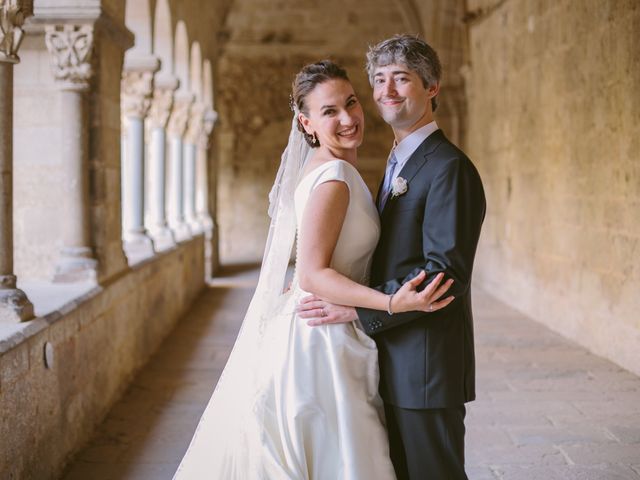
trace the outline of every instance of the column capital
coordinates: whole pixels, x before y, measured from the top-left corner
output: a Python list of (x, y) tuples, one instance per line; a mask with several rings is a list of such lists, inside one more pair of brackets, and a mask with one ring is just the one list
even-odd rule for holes
[(63, 88), (82, 90), (88, 88), (90, 80), (93, 74), (91, 59), (94, 43), (94, 26), (87, 24), (78, 25), (70, 24), (63, 24), (59, 25), (45, 25), (45, 42), (51, 57), (54, 76)]
[(23, 26), (26, 17), (32, 14), (33, 6), (33, 2), (28, 0), (0, 0), (0, 62), (10, 63), (14, 64), (20, 62), (17, 53), (24, 36)]
[(143, 118), (147, 116), (151, 105), (153, 90), (153, 71), (148, 70), (146, 71), (141, 70), (139, 71), (133, 70), (131, 71), (124, 71), (122, 75), (121, 87), (122, 91), (121, 102), (122, 115), (126, 117)]
[(209, 107), (208, 106), (204, 113), (203, 120), (203, 127), (198, 138), (198, 145), (205, 149), (209, 148), (210, 137), (214, 127), (215, 123), (218, 118), (217, 112)]
[(179, 84), (177, 77), (161, 75), (156, 75), (152, 101), (148, 117), (150, 128), (167, 128), (167, 126), (174, 100), (174, 93)]
[(185, 134), (189, 118), (191, 107), (194, 101), (194, 98), (193, 94), (185, 92), (177, 92), (174, 97), (174, 103), (167, 128), (170, 135), (182, 137)]
[(200, 102), (194, 102), (191, 107), (188, 120), (188, 123), (185, 135), (186, 142), (196, 145), (199, 138), (204, 127), (204, 115), (206, 111), (206, 105)]

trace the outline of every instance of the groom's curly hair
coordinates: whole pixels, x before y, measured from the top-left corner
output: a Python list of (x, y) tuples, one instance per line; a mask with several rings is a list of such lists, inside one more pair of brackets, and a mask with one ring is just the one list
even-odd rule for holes
[[(436, 51), (423, 40), (416, 36), (404, 34), (396, 35), (370, 47), (367, 53), (367, 61), (366, 68), (370, 83), (373, 87), (376, 68), (394, 64), (403, 64), (420, 76), (425, 89), (440, 82), (442, 74), (442, 68)], [(437, 100), (434, 96), (431, 101), (433, 111), (437, 110)]]
[[(294, 80), (292, 86), (292, 110), (295, 108), (307, 116), (309, 115), (308, 108), (305, 102), (306, 97), (319, 85), (331, 79), (341, 79), (349, 81), (348, 75), (344, 69), (331, 60), (323, 60), (318, 62), (306, 65), (299, 71)], [(297, 124), (298, 130), (303, 134), (305, 139), (310, 146), (315, 148), (321, 145), (316, 137), (307, 133), (298, 118)]]

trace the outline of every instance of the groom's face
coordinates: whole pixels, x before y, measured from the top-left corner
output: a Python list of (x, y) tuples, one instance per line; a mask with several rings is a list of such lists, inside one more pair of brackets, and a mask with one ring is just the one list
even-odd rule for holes
[(383, 119), (395, 129), (409, 129), (421, 120), (426, 115), (431, 113), (429, 91), (424, 85), (420, 76), (403, 64), (391, 64), (375, 68), (373, 83), (373, 98)]

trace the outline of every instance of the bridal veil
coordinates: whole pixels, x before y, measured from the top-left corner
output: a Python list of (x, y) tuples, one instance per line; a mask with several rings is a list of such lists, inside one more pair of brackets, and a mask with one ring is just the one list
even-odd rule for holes
[[(269, 323), (277, 314), (287, 295), (284, 291), (288, 268), (296, 236), (296, 218), (294, 208), (294, 193), (304, 166), (313, 151), (297, 128), (297, 111), (294, 112), (288, 143), (283, 153), (275, 181), (269, 196), (269, 213), (271, 220), (259, 280), (230, 356), (196, 431), (188, 451), (173, 479), (214, 478), (217, 473), (235, 477), (240, 472), (251, 474), (251, 478), (260, 478), (260, 468), (261, 433), (254, 417), (246, 413), (253, 412), (259, 396), (264, 390), (265, 375), (274, 359), (267, 353), (277, 351), (278, 339), (268, 335)], [(194, 471), (200, 463), (188, 461), (191, 456), (209, 459), (204, 471)], [(247, 453), (240, 466), (237, 456), (225, 455), (225, 451), (238, 451), (238, 447)]]

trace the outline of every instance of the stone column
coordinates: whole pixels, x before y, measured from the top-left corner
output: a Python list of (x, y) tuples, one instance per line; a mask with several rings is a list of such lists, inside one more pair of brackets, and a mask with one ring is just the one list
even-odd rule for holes
[(169, 185), (170, 189), (169, 208), (169, 224), (174, 233), (175, 241), (182, 241), (188, 239), (191, 235), (188, 225), (185, 222), (184, 212), (183, 173), (183, 162), (184, 138), (189, 117), (191, 106), (193, 102), (193, 95), (186, 92), (177, 92), (174, 98), (174, 106), (169, 121), (168, 128), (170, 148), (170, 174)]
[(209, 154), (211, 135), (218, 114), (213, 109), (206, 109), (204, 116), (203, 127), (200, 133), (197, 145), (197, 175), (196, 210), (198, 220), (204, 230), (205, 242), (205, 279), (212, 279), (218, 260), (217, 256), (218, 250), (218, 235), (217, 226), (210, 214), (209, 191), (210, 187), (209, 172)]
[(54, 74), (60, 92), (61, 110), (62, 156), (65, 160), (63, 176), (65, 192), (68, 198), (70, 207), (60, 218), (63, 223), (63, 248), (55, 266), (54, 281), (63, 282), (88, 280), (95, 281), (97, 272), (97, 264), (90, 243), (88, 168), (88, 145), (86, 93), (89, 89), (92, 75), (91, 56), (93, 48), (93, 27), (89, 25), (65, 25), (45, 25), (45, 42), (51, 56)]
[(206, 109), (204, 114), (202, 127), (197, 142), (196, 177), (196, 215), (199, 222), (205, 231), (213, 228), (214, 224), (209, 211), (209, 176), (208, 161), (211, 135), (217, 118), (217, 112), (211, 109)]
[(185, 139), (183, 157), (183, 177), (184, 185), (183, 187), (185, 220), (193, 234), (202, 231), (202, 226), (198, 221), (196, 213), (197, 166), (197, 145), (204, 126), (204, 115), (206, 111), (205, 105), (199, 102), (195, 102), (191, 107), (187, 130), (185, 135)]
[(123, 185), (125, 189), (123, 196), (123, 231), (124, 249), (130, 263), (152, 256), (154, 252), (153, 242), (147, 232), (144, 225), (145, 203), (145, 133), (144, 122), (151, 106), (153, 87), (153, 75), (160, 65), (156, 57), (146, 57), (130, 62), (126, 60), (122, 78), (121, 111), (126, 120), (122, 123), (127, 127), (125, 155), (122, 159), (123, 165)]
[(168, 226), (166, 211), (166, 181), (167, 177), (166, 130), (173, 103), (174, 92), (178, 86), (178, 80), (174, 77), (160, 75), (156, 77), (153, 98), (150, 113), (148, 117), (148, 126), (150, 131), (149, 180), (148, 184), (150, 189), (149, 220), (148, 229), (158, 251), (164, 250), (175, 245), (175, 240), (172, 232)]
[(13, 65), (19, 62), (17, 52), (24, 34), (22, 27), (27, 12), (19, 1), (0, 1), (0, 166), (0, 322), (19, 322), (31, 319), (34, 315), (33, 306), (23, 291), (17, 288), (17, 279), (14, 274), (13, 255), (13, 94)]

